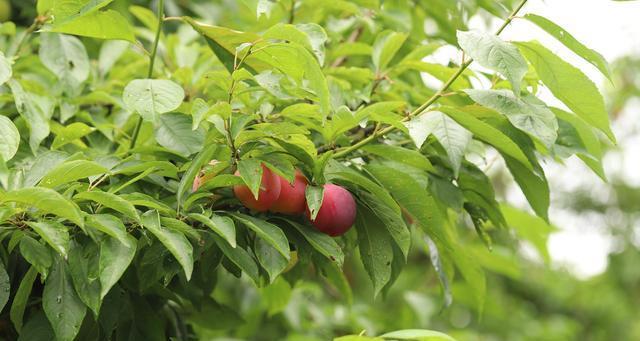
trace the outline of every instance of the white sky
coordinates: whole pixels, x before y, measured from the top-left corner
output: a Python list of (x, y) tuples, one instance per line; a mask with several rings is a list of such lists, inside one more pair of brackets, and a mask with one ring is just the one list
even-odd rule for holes
[[(548, 244), (549, 250), (555, 265), (566, 268), (578, 277), (585, 278), (602, 273), (607, 267), (607, 255), (616, 247), (607, 230), (607, 222), (600, 216), (577, 216), (553, 203), (554, 196), (566, 195), (576, 188), (592, 188), (593, 197), (610, 200), (611, 193), (607, 185), (594, 175), (577, 159), (573, 157), (564, 166), (552, 163), (545, 166), (552, 193), (551, 221), (561, 230), (551, 236)], [(610, 62), (629, 54), (640, 55), (640, 1), (617, 2), (610, 0), (530, 0), (519, 14), (533, 13), (544, 16), (559, 25), (581, 42), (600, 53)], [(640, 129), (640, 122), (636, 113), (639, 109), (632, 113), (626, 112), (612, 125), (622, 152), (613, 152), (607, 155), (604, 162), (607, 176), (622, 178), (627, 182), (640, 185), (640, 153), (633, 153), (634, 147), (640, 145), (640, 139), (635, 132)], [(564, 59), (579, 67), (601, 88), (605, 81), (603, 76), (592, 66), (575, 55), (552, 37), (527, 20), (515, 19), (500, 37), (506, 40), (538, 40)], [(430, 59), (441, 63), (460, 60), (459, 51), (444, 48)], [(493, 31), (503, 22), (497, 19), (489, 27), (480, 19), (471, 21), (470, 28), (482, 31)], [(519, 189), (514, 188), (508, 195), (508, 201), (526, 207), (526, 200)], [(547, 91), (539, 94), (548, 104), (563, 107), (561, 103)], [(425, 81), (430, 83), (434, 80), (426, 77)]]

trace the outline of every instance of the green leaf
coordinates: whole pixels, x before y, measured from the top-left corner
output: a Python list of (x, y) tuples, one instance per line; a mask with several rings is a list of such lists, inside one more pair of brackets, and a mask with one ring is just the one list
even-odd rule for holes
[(30, 227), (41, 237), (55, 250), (66, 259), (70, 248), (69, 243), (70, 239), (67, 227), (60, 223), (53, 221), (42, 221), (40, 222), (27, 222), (27, 225)]
[(424, 341), (457, 341), (450, 336), (440, 332), (430, 330), (418, 329), (407, 329), (405, 330), (400, 330), (388, 333), (381, 335), (382, 338), (386, 339), (401, 340)]
[(541, 218), (537, 217), (526, 212), (507, 205), (502, 205), (501, 209), (509, 226), (514, 229), (514, 230), (518, 236), (531, 242), (547, 265), (552, 261), (547, 248), (547, 242), (549, 235), (558, 229)]
[(324, 64), (324, 58), (325, 54), (324, 49), (324, 44), (327, 39), (326, 33), (322, 27), (314, 23), (293, 25), (278, 23), (263, 33), (263, 39), (274, 39), (292, 42), (296, 43), (306, 48), (310, 52), (314, 53), (320, 65)]
[(603, 153), (601, 143), (594, 131), (586, 122), (574, 114), (555, 108), (550, 108), (559, 119), (564, 121), (571, 125), (576, 131), (579, 138), (584, 148), (584, 152), (579, 152), (578, 155), (588, 167), (589, 167), (599, 176), (606, 181), (606, 176), (603, 169), (602, 160)]
[(157, 211), (151, 210), (143, 214), (141, 218), (143, 226), (158, 238), (158, 239), (172, 254), (183, 268), (187, 280), (189, 280), (193, 271), (193, 265), (194, 261), (193, 254), (193, 247), (184, 235), (183, 233), (165, 228), (160, 223), (160, 217)]
[(550, 203), (550, 192), (549, 185), (546, 178), (543, 173), (538, 174), (526, 168), (520, 163), (508, 157), (504, 157), (507, 166), (514, 178), (525, 195), (529, 203), (536, 213), (539, 216), (548, 221), (548, 210)]
[(385, 70), (393, 58), (404, 43), (408, 36), (407, 34), (403, 33), (388, 31), (384, 31), (378, 34), (374, 43), (372, 53), (372, 58), (377, 74)]
[(79, 39), (73, 36), (54, 33), (43, 33), (41, 36), (41, 45), (39, 55), (41, 60), (46, 67), (60, 79), (63, 88), (67, 93), (74, 94), (84, 81), (88, 79), (90, 68), (89, 58), (85, 47)]
[(154, 133), (157, 142), (162, 146), (183, 156), (187, 157), (201, 150), (203, 146), (205, 137), (205, 132), (203, 128), (200, 128), (195, 131), (191, 130), (192, 122), (190, 117), (182, 114), (173, 113), (158, 116), (156, 129)]
[(135, 208), (131, 203), (117, 195), (110, 193), (97, 190), (86, 192), (81, 192), (74, 196), (74, 200), (90, 200), (108, 208), (110, 208), (138, 222), (140, 219), (139, 215)]
[(35, 152), (40, 144), (50, 133), (49, 120), (53, 113), (53, 104), (50, 99), (25, 92), (19, 82), (11, 78), (8, 83), (14, 97), (15, 105), (19, 114), (23, 117), (26, 122), (30, 132), (29, 139), (29, 143), (31, 150)]
[(294, 43), (273, 43), (255, 52), (254, 57), (267, 63), (287, 75), (292, 77), (302, 84), (305, 78), (308, 82), (308, 88), (314, 92), (317, 97), (321, 113), (325, 118), (329, 113), (331, 105), (328, 85), (319, 63), (314, 56), (303, 47)]
[(29, 269), (22, 279), (13, 300), (10, 311), (10, 318), (19, 333), (22, 329), (24, 314), (33, 285), (37, 276), (38, 272), (34, 267), (30, 267)]
[(565, 30), (547, 18), (531, 13), (527, 13), (523, 17), (535, 24), (542, 29), (555, 38), (576, 54), (596, 67), (603, 75), (609, 79), (611, 79), (610, 69), (608, 63), (602, 55), (594, 50), (590, 49), (581, 43)]
[(306, 187), (305, 196), (310, 215), (311, 220), (315, 220), (316, 217), (322, 205), (324, 194), (324, 186), (312, 186), (310, 185)]
[(69, 220), (82, 228), (84, 223), (78, 207), (72, 202), (53, 190), (46, 188), (38, 187), (36, 188), (25, 188), (4, 193), (0, 193), (0, 202), (14, 202), (37, 208), (44, 213), (50, 213)]
[(519, 52), (517, 47), (507, 42), (503, 41), (495, 35), (487, 34), (481, 34), (474, 32), (468, 32), (458, 31), (457, 34), (459, 44), (465, 52), (481, 65), (498, 72), (508, 79), (511, 83), (515, 94), (519, 96), (521, 82), (528, 69), (526, 61)]
[(384, 339), (382, 338), (376, 337), (372, 337), (361, 335), (346, 335), (348, 336), (344, 336), (338, 337), (333, 339), (333, 341), (384, 341)]
[(611, 141), (615, 143), (615, 136), (611, 130), (608, 116), (602, 96), (593, 82), (577, 68), (566, 62), (554, 53), (537, 42), (518, 42), (520, 50), (533, 66), (541, 80), (546, 85), (556, 98), (560, 100), (576, 114), (591, 125), (605, 133)]
[(312, 247), (321, 254), (333, 262), (335, 262), (337, 266), (341, 268), (344, 262), (344, 254), (342, 249), (333, 238), (306, 225), (303, 225), (288, 219), (283, 219), (297, 230)]
[(108, 294), (110, 290), (119, 280), (132, 262), (136, 252), (136, 239), (131, 236), (127, 236), (128, 241), (124, 243), (117, 239), (109, 237), (101, 241), (100, 245), (99, 268), (99, 280), (101, 288), (100, 297), (102, 300)]
[(222, 251), (227, 259), (241, 269), (245, 274), (250, 277), (255, 284), (259, 283), (259, 270), (257, 265), (254, 259), (244, 248), (240, 247), (236, 247), (234, 248), (230, 247), (229, 243), (225, 241), (216, 234), (210, 234), (216, 244)]
[[(227, 69), (229, 73), (233, 73), (234, 69), (234, 60), (236, 56), (236, 48), (242, 44), (247, 43), (257, 42), (261, 37), (253, 33), (247, 32), (242, 32), (223, 27), (208, 25), (200, 23), (189, 17), (183, 17), (183, 20), (190, 24), (196, 31), (205, 37), (208, 44), (218, 58)], [(259, 72), (268, 68), (268, 64), (262, 61), (251, 58), (247, 58), (245, 63), (252, 71)]]
[(97, 279), (98, 263), (98, 259), (99, 253), (97, 244), (90, 242), (83, 244), (78, 243), (74, 241), (70, 250), (69, 260), (68, 258), (69, 272), (73, 285), (79, 298), (94, 314), (94, 316), (98, 316), (101, 304), (100, 291), (100, 283)]
[(108, 172), (108, 170), (99, 164), (93, 161), (81, 160), (73, 160), (61, 164), (52, 169), (43, 177), (39, 183), (39, 186), (49, 188), (54, 188), (60, 185), (69, 183), (77, 180), (86, 178), (97, 175), (100, 175)]
[(393, 248), (383, 222), (367, 207), (359, 205), (355, 226), (358, 233), (358, 244), (362, 261), (365, 269), (369, 276), (373, 285), (374, 293), (375, 297), (389, 281), (392, 273), (391, 264), (393, 260)]
[(66, 20), (58, 24), (56, 19), (50, 29), (50, 31), (102, 39), (125, 40), (131, 42), (135, 42), (135, 38), (133, 29), (127, 19), (118, 12), (111, 9), (101, 11), (96, 11), (92, 13), (83, 15), (70, 20)]
[(198, 154), (193, 160), (183, 175), (181, 179), (177, 189), (176, 196), (178, 203), (183, 204), (183, 197), (186, 192), (191, 189), (195, 178), (197, 177), (200, 172), (201, 168), (212, 159), (214, 154), (217, 150), (219, 146), (212, 144), (207, 146), (201, 151)]
[(126, 228), (122, 222), (122, 220), (112, 215), (106, 214), (95, 214), (91, 215), (87, 215), (87, 219), (86, 222), (88, 226), (96, 229), (116, 239), (125, 245), (131, 247), (136, 246), (129, 243), (133, 242), (131, 236), (127, 233)]
[(288, 266), (288, 260), (281, 255), (275, 248), (261, 238), (257, 238), (254, 242), (254, 250), (259, 263), (267, 273), (269, 279), (269, 283), (273, 283), (278, 276)]
[(146, 121), (157, 122), (160, 115), (177, 109), (181, 104), (185, 96), (184, 91), (181, 86), (170, 80), (140, 79), (135, 79), (128, 83), (124, 90), (123, 97), (124, 104), (129, 111), (139, 113)]
[(47, 276), (49, 269), (53, 263), (52, 257), (48, 248), (33, 238), (27, 235), (26, 235), (21, 238), (19, 246), (21, 254), (27, 262), (28, 262), (41, 274), (44, 279)]
[(433, 111), (422, 114), (405, 123), (411, 137), (418, 148), (421, 148), (423, 144), (429, 135), (433, 135), (445, 149), (454, 171), (454, 175), (457, 177), (464, 155), (466, 149), (471, 140), (472, 134), (457, 122), (441, 112), (437, 111)]
[(263, 169), (260, 161), (256, 159), (246, 159), (244, 160), (240, 160), (237, 165), (238, 171), (240, 176), (251, 191), (257, 201), (261, 188), (261, 184), (263, 173)]
[(11, 280), (6, 270), (3, 262), (0, 262), (0, 310), (4, 309), (5, 306), (8, 301), (11, 291)]
[(401, 163), (426, 171), (435, 172), (434, 166), (431, 163), (428, 158), (421, 154), (420, 152), (397, 146), (382, 144), (370, 144), (362, 148), (363, 151), (373, 154), (377, 156)]
[(231, 247), (235, 248), (237, 244), (236, 243), (236, 232), (235, 225), (232, 219), (226, 217), (213, 214), (209, 217), (202, 214), (193, 213), (188, 215), (188, 217), (201, 223), (208, 227), (213, 231), (223, 238)]
[(326, 177), (328, 181), (337, 180), (350, 183), (364, 189), (375, 196), (396, 212), (400, 213), (400, 208), (388, 191), (381, 187), (376, 183), (352, 168), (347, 167), (334, 160), (328, 162), (325, 172)]
[(4, 54), (5, 53), (0, 52), (0, 85), (1, 85), (7, 82), (12, 76), (12, 61), (7, 58)]
[(465, 91), (474, 101), (483, 106), (497, 111), (506, 116), (514, 126), (526, 132), (537, 139), (550, 149), (555, 142), (557, 135), (558, 124), (555, 116), (545, 104), (532, 95), (517, 97), (511, 92), (506, 90), (480, 90), (470, 89)]
[[(473, 133), (476, 138), (492, 146), (504, 154), (508, 155), (517, 160), (527, 168), (532, 169), (532, 164), (522, 150), (519, 145), (501, 131), (477, 118), (465, 109), (464, 111), (458, 108), (448, 107), (440, 107), (439, 110), (445, 113), (450, 117)], [(474, 110), (472, 108), (468, 110)]]
[(232, 213), (231, 216), (256, 233), (259, 237), (263, 239), (276, 249), (283, 257), (289, 260), (290, 256), (290, 252), (289, 243), (284, 233), (278, 226), (257, 218), (239, 213)]
[(74, 122), (55, 132), (56, 136), (52, 144), (51, 149), (57, 149), (69, 143), (71, 143), (87, 135), (96, 130), (83, 123), (79, 122)]
[(19, 131), (14, 124), (8, 117), (4, 116), (0, 116), (0, 156), (5, 162), (11, 160), (15, 155), (18, 150), (20, 139)]
[(400, 213), (396, 212), (391, 208), (387, 206), (381, 201), (373, 195), (366, 193), (360, 193), (359, 200), (374, 213), (383, 225), (398, 247), (405, 259), (408, 257), (410, 245), (411, 245), (411, 234)]
[(59, 258), (55, 262), (53, 269), (44, 286), (44, 290), (42, 296), (42, 303), (44, 311), (55, 333), (57, 339), (63, 341), (72, 341), (78, 333), (86, 312), (86, 307), (75, 292), (65, 261)]
[(416, 223), (436, 242), (448, 249), (451, 249), (451, 241), (445, 229), (445, 219), (440, 212), (434, 199), (423, 185), (407, 173), (394, 168), (389, 167), (376, 164), (370, 164), (365, 169), (372, 174), (393, 196), (397, 201), (413, 218)]
[(269, 285), (261, 289), (261, 299), (267, 307), (268, 316), (272, 316), (285, 310), (291, 300), (293, 291), (290, 283), (282, 277), (278, 278)]

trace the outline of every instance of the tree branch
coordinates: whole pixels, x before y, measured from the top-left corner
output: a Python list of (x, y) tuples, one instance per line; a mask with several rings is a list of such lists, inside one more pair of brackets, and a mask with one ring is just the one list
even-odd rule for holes
[[(469, 66), (473, 62), (472, 58), (467, 61), (462, 63), (456, 73), (450, 77), (434, 95), (404, 118), (402, 121), (407, 121), (412, 118), (420, 115), (434, 103), (443, 96), (446, 91)], [(397, 129), (393, 126), (387, 126), (385, 129), (378, 130), (348, 147), (341, 148), (335, 151), (334, 157), (343, 157), (367, 144), (375, 139)], [(522, 0), (514, 9), (512, 12), (495, 33), (497, 35), (501, 34), (504, 30), (512, 21), (528, 0)]]

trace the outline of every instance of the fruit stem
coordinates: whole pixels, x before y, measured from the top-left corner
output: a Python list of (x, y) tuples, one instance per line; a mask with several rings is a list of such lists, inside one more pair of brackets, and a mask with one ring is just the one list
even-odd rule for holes
[[(159, 43), (160, 37), (162, 30), (162, 26), (164, 19), (164, 0), (159, 0), (158, 4), (157, 15), (158, 19), (156, 32), (150, 57), (150, 62), (147, 75), (147, 79), (152, 77), (155, 60)], [(136, 144), (143, 121), (142, 115), (140, 116), (135, 127), (132, 137), (130, 145), (130, 149), (134, 148)]]
[[(446, 91), (469, 66), (473, 62), (472, 58), (461, 64), (457, 71), (443, 84), (441, 88), (437, 91), (425, 102), (413, 111), (402, 120), (402, 122), (408, 121), (410, 119), (424, 114), (425, 110), (427, 109), (439, 99), (441, 98)], [(362, 139), (351, 146), (342, 148), (337, 150), (334, 155), (336, 158), (345, 156), (367, 144), (377, 138), (397, 129), (393, 126), (387, 126), (386, 128), (375, 131), (370, 135)], [(497, 35), (501, 34), (504, 30), (512, 21), (527, 2), (529, 0), (522, 0), (514, 9), (495, 33)]]

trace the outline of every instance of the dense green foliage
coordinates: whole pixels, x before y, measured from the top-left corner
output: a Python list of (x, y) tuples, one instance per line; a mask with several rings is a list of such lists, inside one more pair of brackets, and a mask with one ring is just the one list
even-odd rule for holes
[[(553, 228), (549, 223), (550, 190), (541, 162), (557, 162), (575, 155), (603, 179), (603, 143), (614, 140), (602, 95), (585, 74), (536, 41), (507, 42), (498, 37), (516, 17), (539, 26), (610, 79), (608, 62), (546, 18), (524, 13), (526, 1), (291, 0), (195, 1), (139, 1), (39, 0), (36, 4), (14, 3), (13, 21), (0, 25), (0, 240), (0, 300), (2, 331), (7, 339), (120, 340), (214, 339), (222, 336), (263, 340), (324, 340), (365, 330), (367, 336), (345, 336), (338, 340), (453, 340), (450, 336), (430, 330), (447, 329), (446, 318), (457, 321), (484, 316), (474, 329), (449, 333), (463, 341), (485, 333), (506, 340), (570, 339), (583, 332), (575, 326), (585, 320), (569, 320), (550, 297), (533, 307), (525, 303), (532, 297), (575, 294), (579, 303), (591, 291), (620, 295), (625, 284), (577, 283), (573, 278), (519, 258), (517, 241), (528, 241), (547, 263), (546, 238)], [(347, 188), (357, 200), (356, 224), (347, 234), (335, 239), (314, 229), (305, 217), (253, 212), (240, 205), (231, 188), (242, 183), (258, 194), (263, 165), (292, 182), (297, 168), (310, 180), (305, 196), (312, 212), (322, 205), (322, 186), (330, 182)], [(499, 156), (535, 214), (516, 209), (496, 198), (497, 182), (485, 172)], [(497, 32), (469, 31), (467, 21), (476, 15), (503, 21)], [(426, 61), (442, 47), (461, 49), (461, 60), (444, 65)], [(563, 109), (550, 107), (536, 96), (543, 86), (567, 106)], [(587, 322), (614, 316), (613, 311), (584, 308)], [(558, 315), (530, 322), (532, 308)], [(524, 271), (539, 280), (520, 286)], [(500, 331), (503, 322), (523, 327)], [(530, 334), (524, 331), (529, 323), (538, 323)]]

